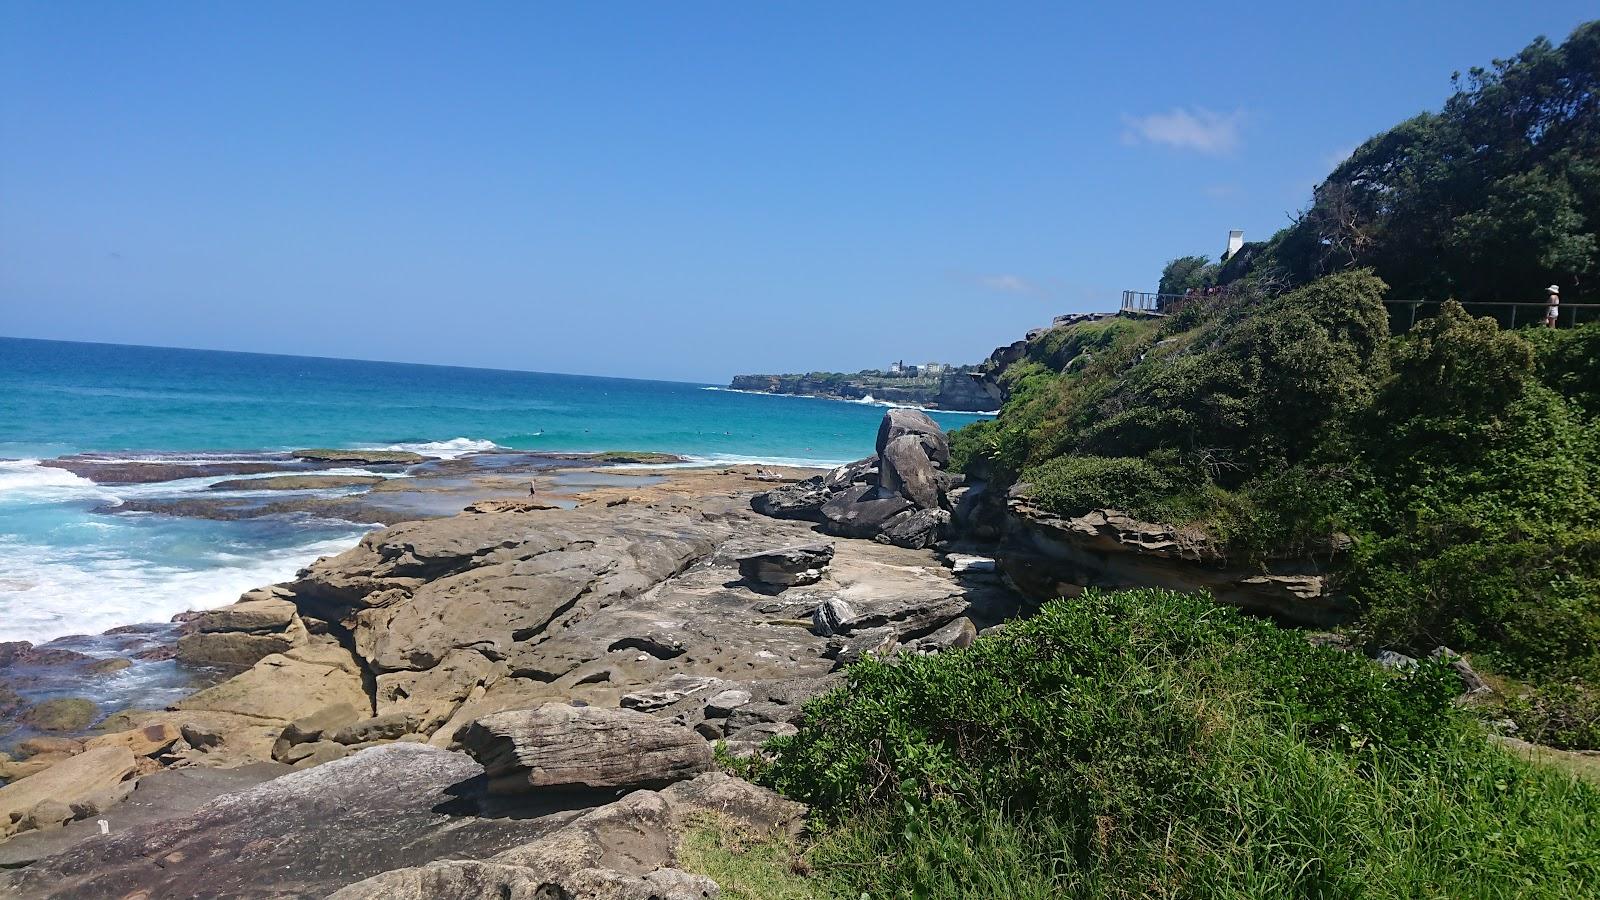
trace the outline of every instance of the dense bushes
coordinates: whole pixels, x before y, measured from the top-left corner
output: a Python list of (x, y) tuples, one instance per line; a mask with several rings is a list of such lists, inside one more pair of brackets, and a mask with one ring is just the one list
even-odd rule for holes
[(1449, 671), (1431, 662), (1410, 675), (1391, 677), (1358, 657), (1312, 646), (1299, 636), (1216, 607), (1207, 598), (1139, 590), (1057, 603), (964, 651), (885, 664), (869, 660), (850, 669), (850, 686), (808, 704), (800, 735), (777, 743), (777, 760), (758, 777), (813, 806), (824, 831), (811, 860), (843, 895), (1060, 897), (1227, 896), (1585, 896), (1600, 888), (1600, 849), (1591, 833), (1600, 812), (1600, 791), (1527, 766), (1491, 749), (1450, 702), (1456, 688)]
[[(1600, 432), (1593, 358), (1600, 350), (1600, 324), (1568, 332), (1509, 332), (1450, 303), (1399, 338), (1388, 337), (1382, 283), (1364, 271), (1337, 274), (1276, 297), (1240, 293), (1215, 306), (1191, 328), (1174, 323), (1107, 342), (1104, 324), (1083, 338), (1067, 327), (1039, 337), (1014, 376), (1019, 392), (994, 422), (956, 432), (957, 459), (968, 471), (1031, 484), (1034, 501), (1063, 516), (1109, 506), (1149, 519), (1204, 528), (1242, 561), (1324, 554), (1338, 533), (1356, 538), (1356, 551), (1338, 564), (1343, 586), (1364, 610), (1362, 627), (1374, 643), (1423, 654), (1442, 644), (1483, 654), (1497, 669), (1520, 676), (1600, 675)], [(1042, 362), (1083, 346), (1102, 348), (1092, 361), (1053, 370)]]

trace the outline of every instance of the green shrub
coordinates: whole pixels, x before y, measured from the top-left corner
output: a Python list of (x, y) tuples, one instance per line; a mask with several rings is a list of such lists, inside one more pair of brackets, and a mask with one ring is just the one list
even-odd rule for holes
[(1430, 661), (1414, 673), (1394, 677), (1358, 657), (1310, 645), (1298, 635), (1218, 607), (1208, 598), (1157, 591), (1134, 591), (1056, 603), (961, 652), (853, 665), (848, 686), (808, 703), (799, 735), (775, 742), (776, 760), (757, 777), (813, 807), (819, 834), (811, 860), (841, 895), (1080, 897), (1203, 896), (1263, 897), (1502, 896), (1535, 886), (1538, 896), (1585, 896), (1600, 887), (1600, 849), (1589, 830), (1600, 815), (1600, 792), (1494, 751), (1452, 703), (1456, 685), (1447, 667)]
[(1031, 485), (1030, 497), (1043, 507), (1063, 516), (1078, 516), (1094, 509), (1107, 508), (1121, 510), (1140, 517), (1160, 518), (1156, 514), (1162, 502), (1173, 490), (1173, 481), (1146, 460), (1137, 458), (1111, 458), (1092, 456), (1069, 456), (1058, 458), (1024, 473), (1021, 479)]
[(1591, 416), (1600, 415), (1600, 320), (1572, 328), (1555, 329), (1535, 328), (1518, 333), (1534, 346), (1537, 375), (1545, 384), (1576, 404)]
[(1568, 750), (1600, 750), (1600, 691), (1577, 680), (1544, 684), (1519, 692), (1505, 700), (1498, 711), (1516, 723), (1518, 737), (1540, 744)]

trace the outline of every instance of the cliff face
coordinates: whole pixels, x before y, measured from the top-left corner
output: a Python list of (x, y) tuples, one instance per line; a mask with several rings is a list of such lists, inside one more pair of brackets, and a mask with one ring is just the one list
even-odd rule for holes
[(729, 386), (733, 389), (778, 394), (821, 397), (832, 399), (859, 400), (870, 396), (875, 400), (943, 410), (964, 411), (987, 411), (997, 409), (1001, 401), (998, 394), (987, 389), (976, 373), (953, 371), (934, 376), (899, 378), (866, 374), (844, 375), (819, 373), (771, 375), (736, 375)]

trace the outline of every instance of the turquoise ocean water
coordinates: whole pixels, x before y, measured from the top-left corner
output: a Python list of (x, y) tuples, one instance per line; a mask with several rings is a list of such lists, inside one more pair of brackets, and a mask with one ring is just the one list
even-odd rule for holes
[[(316, 446), (405, 448), (443, 456), (499, 448), (560, 451), (660, 450), (714, 463), (750, 461), (832, 464), (868, 455), (882, 408), (872, 404), (738, 393), (695, 384), (314, 358), (0, 338), (0, 640), (38, 640), (170, 617), (174, 612), (228, 603), (248, 588), (284, 579), (316, 556), (344, 549), (364, 530), (359, 524), (292, 517), (221, 521), (102, 511), (127, 498), (204, 490), (219, 478), (197, 478), (151, 485), (99, 485), (39, 461), (72, 453), (101, 452), (137, 460), (176, 453), (239, 454)], [(967, 414), (933, 414), (948, 429), (974, 420)]]

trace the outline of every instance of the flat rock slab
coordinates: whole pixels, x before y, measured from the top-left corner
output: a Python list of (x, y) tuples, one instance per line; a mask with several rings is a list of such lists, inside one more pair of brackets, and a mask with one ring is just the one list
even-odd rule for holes
[(135, 756), (124, 746), (99, 747), (65, 759), (42, 771), (0, 787), (0, 837), (13, 830), (11, 821), (14, 816), (19, 818), (41, 801), (55, 801), (66, 804), (95, 799), (110, 793), (135, 771)]
[(0, 880), (0, 895), (34, 898), (213, 897), (321, 897), (375, 874), (444, 858), (484, 858), (537, 839), (576, 816), (549, 803), (488, 816), (481, 812), (483, 769), (466, 756), (418, 744), (393, 744), (366, 750), (349, 757), (212, 799), (186, 816), (137, 825), (125, 831), (90, 838), (65, 853), (41, 861)]
[(665, 785), (712, 769), (712, 750), (700, 736), (686, 727), (633, 710), (576, 707), (551, 702), (533, 710), (514, 710), (483, 717), (462, 730), (461, 744), (487, 771), (491, 793), (520, 793), (543, 787), (618, 788)]
[(26, 832), (0, 844), (0, 868), (19, 867), (66, 851), (84, 841), (101, 834), (99, 820), (106, 820), (109, 834), (119, 834), (138, 826), (174, 818), (189, 813), (218, 796), (244, 790), (288, 772), (289, 766), (272, 763), (259, 763), (234, 769), (194, 767), (165, 770), (141, 778), (133, 792), (124, 801), (96, 815), (54, 830)]

